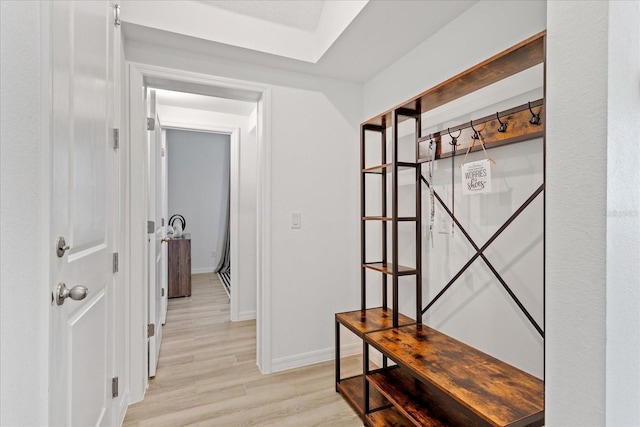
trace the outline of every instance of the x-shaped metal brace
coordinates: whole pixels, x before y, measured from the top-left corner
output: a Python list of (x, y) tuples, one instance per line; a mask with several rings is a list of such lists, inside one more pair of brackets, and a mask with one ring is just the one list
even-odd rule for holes
[[(484, 254), (484, 252), (489, 246), (536, 198), (544, 190), (544, 184), (541, 184), (533, 193), (486, 242), (483, 246), (479, 248), (471, 237), (453, 214), (448, 208), (438, 194), (434, 190), (434, 196), (472, 246), (477, 251), (469, 260), (447, 284), (429, 303), (422, 311), (422, 314), (426, 313), (435, 303), (453, 284), (468, 268), (478, 257), (482, 258), (483, 260), (496, 277), (503, 287), (540, 335), (544, 338), (544, 332), (538, 324), (498, 272)], [(429, 187), (429, 183), (424, 176), (421, 176), (422, 181)]]

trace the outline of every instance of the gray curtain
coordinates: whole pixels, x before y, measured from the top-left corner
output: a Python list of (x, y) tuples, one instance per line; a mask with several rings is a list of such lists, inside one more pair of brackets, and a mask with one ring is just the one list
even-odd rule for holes
[(224, 240), (222, 244), (221, 254), (219, 264), (216, 269), (216, 272), (222, 275), (223, 274), (230, 278), (230, 187), (227, 190), (226, 205), (226, 216), (225, 221), (226, 223)]

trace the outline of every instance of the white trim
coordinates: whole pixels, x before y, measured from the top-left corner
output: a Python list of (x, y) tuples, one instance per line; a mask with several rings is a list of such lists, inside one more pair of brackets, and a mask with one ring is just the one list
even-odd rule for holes
[[(300, 367), (310, 365), (335, 359), (335, 347), (289, 356), (287, 356), (273, 360), (272, 368), (272, 372), (277, 372)], [(362, 352), (362, 343), (351, 343), (353, 344), (341, 345), (341, 357), (356, 355)]]
[(271, 178), (272, 174), (271, 167), (271, 89), (265, 89), (258, 101), (258, 135), (257, 142), (258, 150), (257, 175), (258, 179), (257, 194), (257, 275), (256, 279), (257, 283), (257, 365), (264, 375), (272, 372), (272, 321), (271, 284), (272, 272), (271, 245), (272, 239), (271, 232), (272, 216), (271, 203), (272, 199), (271, 190)]
[[(178, 90), (177, 85), (187, 86), (193, 91), (218, 97), (223, 91), (227, 98), (258, 102), (258, 121), (259, 125), (258, 144), (258, 178), (259, 184), (257, 190), (257, 300), (258, 312), (256, 329), (257, 341), (257, 364), (264, 374), (270, 372), (271, 367), (271, 198), (271, 90), (269, 86), (259, 84), (149, 65), (129, 62), (129, 66), (141, 72), (146, 81), (153, 81), (154, 86)], [(131, 281), (132, 306), (131, 311), (132, 316), (131, 333), (135, 334), (143, 327), (134, 321), (135, 308), (142, 307), (143, 302), (138, 301), (140, 295), (135, 295), (135, 282)], [(139, 349), (134, 344), (135, 335), (132, 335), (131, 357), (132, 361), (132, 386), (142, 373), (134, 371), (136, 353)], [(132, 278), (134, 269), (140, 269), (142, 264), (130, 262)], [(136, 163), (132, 159), (128, 170), (132, 172)], [(134, 394), (133, 389), (131, 399), (134, 403), (137, 397), (143, 397)], [(130, 175), (128, 186), (132, 188), (133, 182)], [(171, 127), (171, 123), (163, 123), (163, 127)], [(130, 84), (130, 72), (126, 83)], [(135, 200), (132, 193), (130, 201)], [(145, 353), (141, 351), (140, 358)], [(131, 87), (127, 93), (131, 94)], [(133, 251), (129, 255), (134, 256)]]
[(251, 311), (246, 311), (240, 312), (238, 316), (237, 321), (241, 321), (252, 320), (256, 319), (256, 310), (249, 310)]
[[(40, 2), (40, 94), (41, 101), (40, 116), (40, 162), (39, 190), (41, 195), (39, 224), (40, 248), (49, 248), (52, 230), (51, 223), (52, 213), (53, 187), (52, 183), (53, 159), (52, 145), (53, 139), (53, 114), (53, 99), (52, 92), (53, 66), (51, 26), (52, 20), (52, 5), (48, 2)], [(41, 315), (39, 323), (41, 328), (38, 332), (45, 334), (39, 339), (47, 338), (47, 345), (36, 347), (42, 349), (46, 349), (47, 353), (29, 360), (38, 364), (30, 367), (46, 376), (39, 385), (51, 390), (52, 379), (57, 372), (56, 367), (52, 365), (53, 353), (52, 339), (53, 335), (50, 308), (43, 297), (38, 303)], [(54, 285), (51, 283), (52, 269), (49, 250), (40, 250), (38, 259), (40, 267), (40, 289), (42, 296), (50, 294)], [(33, 409), (38, 414), (32, 418), (51, 423), (51, 413), (50, 406), (53, 400), (50, 393), (44, 393), (45, 401), (40, 400), (41, 395), (32, 396)], [(3, 404), (8, 401), (3, 397)], [(10, 416), (13, 411), (9, 410)]]
[(129, 216), (127, 220), (129, 250), (130, 300), (130, 331), (131, 335), (130, 360), (130, 401), (134, 403), (142, 400), (148, 383), (148, 351), (147, 338), (145, 333), (148, 315), (147, 274), (147, 200), (146, 196), (147, 168), (146, 138), (144, 124), (146, 120), (144, 111), (146, 107), (142, 97), (143, 80), (141, 75), (134, 65), (127, 63), (127, 93), (129, 98), (127, 104), (127, 127), (129, 135), (129, 155), (127, 188), (129, 192), (127, 201)]
[(235, 172), (230, 175), (230, 211), (229, 215), (230, 239), (230, 320), (235, 321), (240, 320), (239, 311), (239, 299), (238, 273), (242, 263), (239, 254), (239, 226), (238, 222), (240, 209), (240, 131), (238, 127), (235, 132), (231, 134), (230, 147), (230, 170)]

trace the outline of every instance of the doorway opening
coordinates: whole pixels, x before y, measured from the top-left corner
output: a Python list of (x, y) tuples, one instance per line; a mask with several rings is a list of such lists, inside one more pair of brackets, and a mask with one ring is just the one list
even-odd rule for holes
[[(253, 195), (251, 199), (255, 205), (255, 212), (247, 214), (239, 205), (236, 218), (246, 216), (254, 221), (255, 229), (251, 246), (255, 254), (255, 272), (250, 279), (256, 285), (253, 291), (254, 310), (244, 310), (240, 298), (232, 320), (256, 318), (256, 362), (262, 373), (271, 373), (271, 316), (270, 307), (271, 271), (270, 236), (271, 210), (270, 128), (271, 89), (267, 86), (158, 67), (129, 63), (129, 81), (131, 140), (129, 171), (130, 198), (132, 202), (129, 224), (146, 223), (147, 219), (144, 206), (137, 206), (136, 200), (145, 193), (137, 183), (146, 181), (145, 170), (136, 167), (140, 161), (144, 162), (146, 151), (144, 144), (136, 144), (136, 141), (143, 141), (143, 129), (134, 124), (145, 122), (143, 102), (140, 98), (140, 90), (145, 87), (206, 96), (232, 101), (248, 102), (256, 106), (253, 114), (255, 145), (255, 162), (250, 168), (255, 174)], [(136, 313), (133, 309), (131, 319), (131, 401), (141, 400), (147, 383), (146, 375), (149, 353), (145, 350), (147, 339), (140, 332), (146, 324), (146, 313)], [(238, 160), (241, 156), (242, 126), (217, 124), (196, 114), (190, 114), (188, 123), (160, 118), (162, 127), (178, 129), (197, 129), (210, 132), (225, 133), (231, 136), (231, 156), (234, 151), (234, 134), (237, 142)], [(148, 259), (144, 246), (139, 242), (147, 237), (131, 231), (129, 247), (130, 251), (131, 283), (145, 282), (144, 263), (138, 264), (138, 260)], [(148, 292), (143, 287), (130, 286), (132, 307), (147, 308)], [(230, 218), (234, 217), (234, 207), (232, 202)], [(243, 188), (243, 181), (238, 179), (238, 188)], [(234, 289), (232, 280), (232, 303)], [(232, 186), (235, 178), (231, 177)]]
[[(166, 155), (169, 166), (165, 180), (167, 189), (171, 189), (188, 207), (189, 213), (175, 210), (180, 203), (163, 202), (167, 205), (165, 217), (176, 214), (188, 214), (192, 239), (192, 269), (193, 273), (214, 272), (220, 270), (226, 249), (220, 242), (225, 236), (224, 226), (228, 225), (230, 243), (228, 257), (231, 261), (230, 281), (231, 321), (256, 319), (256, 225), (257, 103), (161, 89), (155, 89), (157, 111), (166, 146)], [(228, 139), (227, 151), (223, 155), (228, 162), (221, 162), (214, 155), (217, 136)], [(171, 178), (171, 166), (184, 170), (176, 178), (182, 182), (176, 182)], [(198, 236), (193, 235), (193, 227), (197, 228)], [(224, 195), (223, 189), (228, 190), (228, 196), (219, 198)], [(214, 199), (218, 199), (217, 205), (213, 206)], [(204, 240), (216, 238), (217, 242)], [(202, 216), (209, 215), (211, 220)]]

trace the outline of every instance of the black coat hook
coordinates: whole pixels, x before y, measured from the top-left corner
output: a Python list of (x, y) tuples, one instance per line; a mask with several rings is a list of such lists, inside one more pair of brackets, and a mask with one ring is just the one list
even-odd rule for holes
[(451, 137), (451, 141), (449, 144), (453, 146), (459, 146), (459, 144), (457, 144), (457, 140), (458, 138), (461, 134), (462, 130), (460, 128), (458, 135), (454, 137), (451, 133), (449, 128), (447, 128), (449, 136)]
[(531, 112), (532, 116), (530, 120), (529, 119), (530, 124), (535, 125), (539, 125), (540, 123), (540, 115), (533, 112), (531, 108), (531, 102), (529, 102), (528, 105), (529, 111)]
[(472, 137), (472, 139), (477, 140), (479, 139), (478, 131), (474, 128), (472, 119), (470, 122), (470, 124), (472, 129), (474, 133)]
[(500, 125), (498, 132), (503, 133), (505, 133), (507, 129), (507, 123), (500, 120), (499, 114), (500, 113), (496, 112), (496, 117)]

